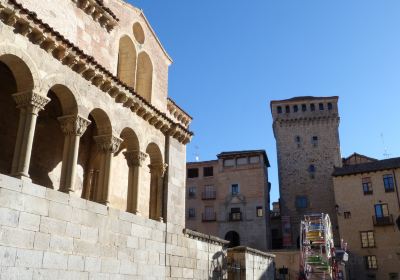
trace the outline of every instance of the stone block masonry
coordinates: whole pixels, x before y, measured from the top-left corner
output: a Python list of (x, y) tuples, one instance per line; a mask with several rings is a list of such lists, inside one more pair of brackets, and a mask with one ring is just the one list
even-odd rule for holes
[[(116, 279), (227, 279), (226, 252), (223, 248), (227, 241), (181, 228), (169, 223), (162, 223), (78, 198), (73, 193), (67, 194), (33, 184), (16, 178), (0, 175), (0, 279)], [(259, 267), (265, 270), (270, 268), (271, 261)]]

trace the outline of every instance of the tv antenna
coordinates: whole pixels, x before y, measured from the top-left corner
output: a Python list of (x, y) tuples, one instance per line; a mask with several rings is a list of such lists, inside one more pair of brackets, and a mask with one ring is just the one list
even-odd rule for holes
[(383, 157), (387, 159), (391, 156), (390, 155), (388, 152), (387, 146), (386, 146), (384, 138), (384, 134), (382, 132), (381, 134), (381, 138), (383, 146), (384, 151), (383, 156)]
[(195, 155), (195, 161), (198, 162), (200, 161), (199, 148), (196, 144), (195, 148), (195, 152), (194, 157)]

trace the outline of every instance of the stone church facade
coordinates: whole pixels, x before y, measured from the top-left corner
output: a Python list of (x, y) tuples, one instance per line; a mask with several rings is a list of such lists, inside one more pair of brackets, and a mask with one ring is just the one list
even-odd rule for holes
[[(141, 10), (119, 0), (33, 0), (0, 0), (0, 157), (0, 247), (1, 279), (193, 279), (226, 278), (226, 241), (214, 237), (185, 230), (185, 171), (186, 145), (191, 140), (192, 132), (188, 129), (192, 118), (168, 97), (168, 68), (172, 62)], [(272, 272), (272, 256), (263, 256), (263, 274), (266, 278)]]

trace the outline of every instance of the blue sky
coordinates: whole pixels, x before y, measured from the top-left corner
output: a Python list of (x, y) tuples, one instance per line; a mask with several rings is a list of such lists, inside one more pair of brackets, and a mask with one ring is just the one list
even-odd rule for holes
[[(400, 1), (392, 0), (217, 0), (130, 0), (133, 4), (143, 10), (167, 51), (175, 62), (170, 68), (169, 95), (195, 118), (190, 128), (196, 133), (193, 141), (188, 145), (187, 160), (194, 161), (197, 152), (202, 160), (210, 160), (223, 151), (253, 149), (266, 149), (271, 165), (269, 174), (272, 185), (271, 199), (275, 201), (279, 197), (275, 139), (272, 130), (272, 120), (269, 108), (269, 101), (304, 95), (324, 96), (339, 95), (341, 149), (343, 157), (355, 152), (382, 159), (386, 148), (391, 157), (399, 156), (400, 102)], [(382, 140), (383, 133), (385, 145)]]

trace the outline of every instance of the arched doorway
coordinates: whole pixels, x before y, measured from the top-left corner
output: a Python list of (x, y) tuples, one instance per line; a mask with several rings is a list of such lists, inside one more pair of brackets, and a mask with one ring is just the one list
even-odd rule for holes
[(240, 246), (240, 238), (239, 234), (235, 231), (229, 231), (225, 236), (225, 240), (229, 241), (228, 247), (231, 248), (235, 247)]

